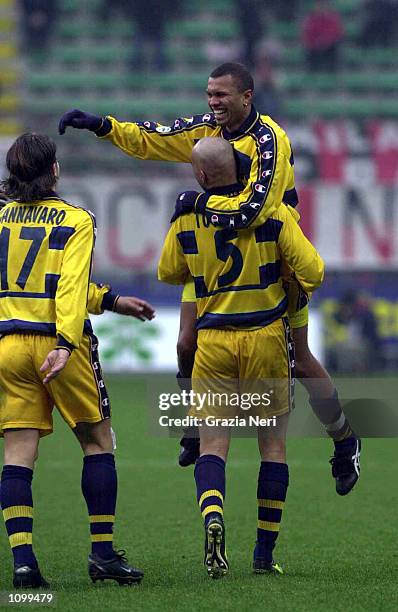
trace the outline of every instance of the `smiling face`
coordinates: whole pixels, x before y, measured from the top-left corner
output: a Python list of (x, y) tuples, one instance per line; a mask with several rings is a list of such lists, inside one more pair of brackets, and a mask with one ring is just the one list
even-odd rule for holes
[(252, 90), (240, 91), (233, 76), (229, 74), (216, 78), (210, 77), (208, 81), (207, 94), (209, 107), (214, 112), (217, 124), (228, 129), (229, 133), (238, 129), (249, 115), (251, 108)]

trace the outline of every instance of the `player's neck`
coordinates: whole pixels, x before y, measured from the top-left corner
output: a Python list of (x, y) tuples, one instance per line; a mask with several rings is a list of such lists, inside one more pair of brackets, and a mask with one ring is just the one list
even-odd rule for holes
[(238, 130), (245, 122), (251, 113), (252, 107), (251, 103), (249, 105), (244, 111), (240, 117), (236, 119), (233, 123), (226, 125), (226, 128), (228, 132), (232, 133)]
[(218, 178), (218, 179), (212, 181), (206, 185), (206, 191), (210, 191), (216, 188), (228, 187), (226, 186), (236, 185), (238, 182), (236, 175), (232, 174), (228, 175), (224, 175), (222, 179)]

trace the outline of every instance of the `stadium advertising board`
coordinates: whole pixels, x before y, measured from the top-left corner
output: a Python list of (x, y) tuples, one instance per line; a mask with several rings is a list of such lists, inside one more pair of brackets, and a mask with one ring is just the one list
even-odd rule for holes
[[(156, 312), (156, 317), (154, 321), (142, 323), (136, 319), (118, 316), (112, 313), (106, 312), (100, 316), (90, 316), (94, 331), (99, 340), (102, 367), (107, 372), (158, 372), (177, 372), (177, 359), (176, 346), (179, 328), (179, 310), (175, 308), (159, 308)], [(312, 352), (320, 358), (323, 358), (323, 337), (321, 332), (322, 316), (319, 311), (312, 310), (310, 314), (309, 329), (309, 342)]]
[[(330, 269), (398, 269), (398, 215), (394, 214), (397, 207), (398, 187), (374, 184), (364, 172), (365, 179), (343, 183), (316, 182), (299, 185), (300, 209), (303, 229), (319, 250)], [(96, 214), (98, 230), (95, 264), (95, 271), (102, 273), (125, 275), (135, 272), (154, 272), (160, 255), (163, 238), (166, 234), (177, 194), (184, 188), (194, 188), (194, 183), (181, 185), (181, 181), (162, 179), (155, 182), (149, 178), (105, 179), (94, 175), (87, 178), (70, 178), (60, 186), (63, 196), (90, 209)]]

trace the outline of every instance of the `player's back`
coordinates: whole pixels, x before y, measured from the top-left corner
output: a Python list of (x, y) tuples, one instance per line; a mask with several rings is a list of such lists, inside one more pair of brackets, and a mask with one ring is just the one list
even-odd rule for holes
[[(0, 212), (0, 333), (31, 332), (49, 335), (57, 335), (57, 319), (67, 316), (66, 301), (72, 317), (76, 305), (74, 301), (81, 300), (81, 292), (71, 286), (73, 277), (77, 275), (82, 261), (91, 261), (95, 228), (94, 218), (88, 211), (72, 205), (52, 194), (33, 203), (9, 202)], [(65, 283), (60, 282), (61, 276), (69, 278), (69, 294), (67, 297)], [(66, 336), (75, 336), (72, 331)], [(57, 309), (56, 298), (60, 301)], [(69, 343), (76, 339), (70, 337)], [(82, 282), (88, 283), (89, 273), (87, 279)], [(67, 245), (67, 258), (65, 255)]]
[(288, 306), (281, 273), (281, 258), (286, 259), (292, 266), (305, 290), (311, 291), (321, 283), (323, 276), (323, 262), (315, 249), (303, 234), (287, 208), (284, 204), (264, 223), (254, 230), (218, 229), (203, 223), (201, 216), (191, 214), (178, 217), (166, 239), (159, 265), (159, 279), (167, 282), (182, 283), (186, 280), (187, 266), (194, 281), (198, 314), (197, 329), (218, 327), (249, 328), (266, 326), (285, 315)]
[[(277, 228), (271, 221), (257, 230), (217, 229), (213, 227), (186, 230), (182, 229), (177, 235), (183, 250), (189, 251), (189, 242), (196, 243), (197, 255), (189, 255), (189, 263), (195, 286), (198, 311), (198, 329), (205, 327), (231, 326), (248, 327), (265, 325), (282, 316), (286, 310), (286, 298), (280, 279), (280, 263), (276, 239)], [(182, 217), (181, 226), (188, 225), (188, 217)]]

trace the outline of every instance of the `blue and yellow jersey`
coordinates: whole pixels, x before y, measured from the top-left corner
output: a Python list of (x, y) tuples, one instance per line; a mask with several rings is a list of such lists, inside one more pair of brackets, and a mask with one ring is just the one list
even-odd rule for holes
[(201, 197), (197, 205), (210, 221), (216, 225), (240, 228), (259, 226), (278, 209), (282, 202), (295, 207), (298, 202), (294, 179), (294, 161), (290, 142), (284, 130), (267, 115), (261, 115), (252, 107), (249, 117), (236, 132), (231, 133), (216, 124), (215, 116), (211, 112), (187, 118), (179, 118), (170, 126), (165, 126), (149, 121), (135, 123), (119, 122), (113, 117), (107, 117), (103, 129), (104, 136), (124, 152), (137, 158), (181, 162), (190, 162), (192, 148), (198, 140), (204, 137), (223, 137), (233, 145), (238, 163), (240, 179), (247, 185), (241, 193), (227, 199), (215, 194)]
[(75, 206), (51, 194), (46, 198), (33, 204), (10, 202), (0, 210), (0, 334), (19, 333), (35, 333), (58, 336), (58, 346), (64, 346), (70, 350), (79, 346), (84, 331), (91, 332), (87, 309), (87, 301), (89, 296), (91, 312), (101, 312), (103, 299), (109, 288), (92, 285), (89, 289), (95, 234), (95, 218), (89, 211)]
[[(193, 214), (180, 216), (172, 225), (164, 243), (158, 269), (158, 280), (173, 284), (183, 284), (192, 276), (194, 282), (197, 307), (197, 329), (218, 327), (249, 328), (266, 326), (286, 314), (288, 302), (283, 286), (281, 263), (282, 257), (291, 267), (304, 291), (311, 292), (322, 283), (324, 271), (324, 263), (314, 247), (303, 234), (287, 207), (279, 206), (270, 218), (257, 228), (237, 231), (233, 228), (218, 229), (204, 222), (203, 217)], [(222, 190), (218, 188), (217, 192), (220, 196)]]
[(181, 296), (181, 302), (184, 303), (189, 303), (196, 302), (195, 284), (193, 280), (190, 276), (186, 279)]

